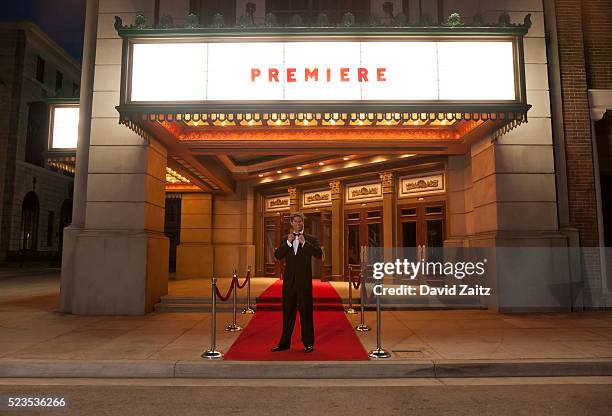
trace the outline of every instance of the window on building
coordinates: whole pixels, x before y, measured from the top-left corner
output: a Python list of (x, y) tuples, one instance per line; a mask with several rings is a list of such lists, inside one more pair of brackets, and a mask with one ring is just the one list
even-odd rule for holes
[(53, 244), (54, 221), (54, 212), (52, 211), (48, 211), (47, 235), (47, 247), (51, 247)]
[(55, 91), (57, 92), (63, 89), (63, 73), (59, 71), (56, 71), (55, 86)]
[(36, 78), (40, 83), (44, 83), (45, 81), (45, 60), (39, 56), (37, 57), (36, 74)]
[(39, 222), (39, 202), (35, 192), (32, 191), (27, 193), (22, 203), (21, 232), (21, 250), (37, 250), (38, 220)]
[(48, 109), (46, 104), (42, 101), (28, 103), (28, 113), (26, 143), (26, 162), (39, 166), (44, 167), (45, 165), (43, 154), (47, 149), (48, 133), (47, 127)]

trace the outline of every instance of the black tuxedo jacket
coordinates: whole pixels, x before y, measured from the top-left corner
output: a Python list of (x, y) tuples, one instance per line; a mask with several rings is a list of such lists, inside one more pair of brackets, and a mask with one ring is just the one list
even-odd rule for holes
[(294, 253), (294, 249), (287, 244), (287, 234), (283, 237), (279, 246), (275, 251), (275, 258), (279, 260), (285, 259), (285, 267), (283, 275), (283, 286), (295, 287), (299, 289), (302, 288), (306, 289), (312, 287), (312, 257), (318, 258), (322, 258), (322, 252), (317, 238), (311, 235), (304, 233), (305, 242), (303, 246), (299, 243), (297, 254)]

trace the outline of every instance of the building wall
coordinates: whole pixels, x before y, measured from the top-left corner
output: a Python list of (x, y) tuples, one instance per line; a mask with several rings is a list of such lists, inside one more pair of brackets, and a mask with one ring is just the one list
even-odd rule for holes
[[(610, 88), (610, 57), (605, 55), (610, 49), (609, 45), (603, 46), (609, 35), (602, 34), (603, 22), (610, 13), (602, 10), (602, 2), (593, 1), (575, 2), (564, 0), (555, 0), (561, 84), (561, 93), (567, 172), (570, 225), (578, 229), (580, 247), (597, 247), (600, 241), (597, 212), (596, 184), (593, 147), (591, 118), (588, 93), (591, 84), (604, 88)], [(586, 289), (595, 299), (602, 290), (601, 261), (597, 250), (584, 250), (585, 282)]]
[[(11, 236), (9, 250), (13, 252), (20, 250), (22, 241), (21, 230), (22, 204), (27, 192), (35, 191), (39, 201), (39, 220), (37, 242), (37, 252), (55, 252), (59, 250), (59, 232), (61, 208), (64, 201), (72, 198), (72, 179), (52, 171), (25, 162), (19, 161), (16, 167), (16, 184), (12, 210), (12, 217)], [(47, 245), (47, 225), (50, 210), (53, 214), (53, 227), (51, 245)]]
[[(73, 83), (78, 85), (80, 81), (80, 69), (78, 63), (34, 25), (29, 23), (1, 23), (0, 28), (0, 52), (3, 56), (0, 73), (4, 87), (0, 87), (0, 165), (2, 170), (0, 192), (3, 201), (0, 208), (3, 219), (0, 231), (0, 261), (10, 251), (19, 250), (21, 238), (21, 210), (23, 198), (27, 192), (33, 189), (33, 178), (36, 177), (36, 188), (40, 205), (38, 251), (57, 251), (59, 240), (60, 210), (62, 202), (71, 196), (72, 178), (52, 171), (46, 168), (26, 162), (26, 151), (28, 128), (28, 103), (44, 101), (46, 96), (62, 95), (71, 96), (73, 92)], [(47, 219), (49, 210), (54, 212), (53, 236), (51, 245), (47, 247)], [(36, 79), (37, 57), (45, 59), (44, 84)], [(56, 70), (63, 74), (62, 90), (56, 91)]]
[(585, 54), (587, 67), (587, 81), (589, 89), (612, 89), (612, 30), (610, 30), (612, 7), (612, 1), (608, 0), (582, 0), (582, 20), (584, 39)]

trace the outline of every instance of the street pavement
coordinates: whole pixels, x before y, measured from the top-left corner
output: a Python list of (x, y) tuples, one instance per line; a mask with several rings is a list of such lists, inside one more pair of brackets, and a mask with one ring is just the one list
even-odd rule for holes
[(529, 378), (360, 380), (258, 380), (110, 379), (24, 379), (0, 380), (0, 395), (5, 401), (9, 397), (63, 397), (68, 400), (64, 410), (43, 409), (22, 409), (4, 412), (0, 406), (0, 414), (31, 415), (129, 415), (133, 416), (180, 415), (225, 415), (229, 414), (254, 416), (283, 415), (400, 415), (539, 415), (568, 415), (608, 416), (612, 407), (612, 377), (575, 377), (571, 378)]

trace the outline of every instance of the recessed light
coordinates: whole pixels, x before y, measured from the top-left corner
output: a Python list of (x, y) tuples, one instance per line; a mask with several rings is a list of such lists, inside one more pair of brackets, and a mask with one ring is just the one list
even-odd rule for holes
[(303, 169), (302, 166), (298, 166), (297, 169), (298, 170), (302, 170)]
[(344, 161), (348, 161), (350, 159), (348, 157), (344, 157), (343, 159)]
[(264, 176), (263, 174), (260, 174), (258, 175), (260, 178)]
[(277, 170), (277, 174), (281, 174), (282, 172), (282, 170)]
[(318, 162), (319, 166), (323, 166), (324, 164), (324, 162), (319, 162), (319, 164)]

